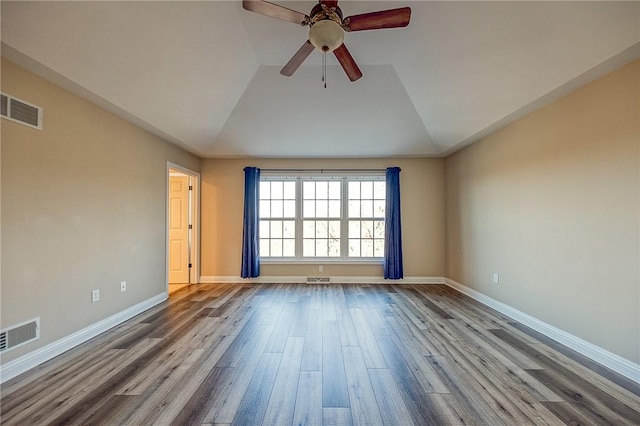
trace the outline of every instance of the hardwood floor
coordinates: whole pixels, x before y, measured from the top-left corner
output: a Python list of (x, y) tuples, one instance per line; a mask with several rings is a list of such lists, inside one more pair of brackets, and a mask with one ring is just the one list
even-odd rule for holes
[(170, 296), (174, 294), (176, 292), (182, 289), (191, 285), (192, 284), (183, 283), (185, 284), (169, 284), (168, 287), (168, 292)]
[(182, 288), (168, 301), (17, 378), (2, 385), (1, 416), (2, 425), (89, 424), (178, 425), (460, 425), (640, 425), (640, 387), (543, 336), (443, 285), (406, 285), (202, 284)]

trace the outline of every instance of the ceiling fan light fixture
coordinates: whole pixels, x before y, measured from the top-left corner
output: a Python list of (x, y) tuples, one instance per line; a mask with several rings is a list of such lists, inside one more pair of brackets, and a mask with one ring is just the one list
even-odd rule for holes
[(332, 52), (343, 44), (344, 36), (344, 29), (337, 23), (330, 19), (323, 19), (313, 24), (309, 31), (309, 40), (314, 47), (323, 52)]

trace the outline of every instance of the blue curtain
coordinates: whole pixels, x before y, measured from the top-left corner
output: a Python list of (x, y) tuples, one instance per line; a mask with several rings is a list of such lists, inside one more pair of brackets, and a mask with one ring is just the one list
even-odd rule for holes
[(246, 278), (257, 277), (260, 273), (259, 240), (259, 212), (258, 214), (259, 203), (260, 169), (255, 167), (248, 167), (244, 168), (245, 176), (244, 203), (243, 233), (242, 256), (242, 264), (241, 277)]
[(384, 262), (384, 279), (403, 279), (402, 243), (401, 226), (400, 191), (400, 173), (401, 169), (398, 167), (391, 167), (386, 169), (386, 198), (385, 221), (385, 239)]

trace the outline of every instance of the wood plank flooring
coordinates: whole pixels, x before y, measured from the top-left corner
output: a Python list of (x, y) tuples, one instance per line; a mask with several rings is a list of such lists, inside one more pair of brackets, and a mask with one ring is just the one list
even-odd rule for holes
[(51, 425), (74, 424), (107, 425), (486, 425), (640, 425), (640, 386), (444, 285), (411, 285), (201, 284), (182, 288), (164, 303), (17, 378), (2, 385), (0, 422), (4, 425)]

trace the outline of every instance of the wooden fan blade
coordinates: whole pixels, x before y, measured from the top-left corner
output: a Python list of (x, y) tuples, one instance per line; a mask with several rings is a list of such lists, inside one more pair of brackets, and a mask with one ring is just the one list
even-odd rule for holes
[(362, 73), (348, 50), (344, 44), (341, 45), (333, 51), (333, 52), (349, 78), (352, 82), (357, 80), (362, 77)]
[(368, 13), (351, 16), (344, 19), (348, 31), (358, 31), (378, 29), (405, 27), (409, 24), (411, 13), (410, 7), (402, 7), (404, 8), (393, 9)]
[(283, 68), (280, 73), (286, 76), (292, 76), (293, 74), (305, 60), (310, 54), (314, 49), (314, 47), (308, 39)]
[(336, 0), (319, 0), (319, 3), (323, 4), (330, 8), (333, 7), (337, 7), (338, 3), (338, 1)]
[(275, 4), (260, 0), (243, 0), (243, 8), (247, 10), (259, 13), (264, 15), (291, 22), (303, 25), (308, 21), (309, 17), (303, 13)]

